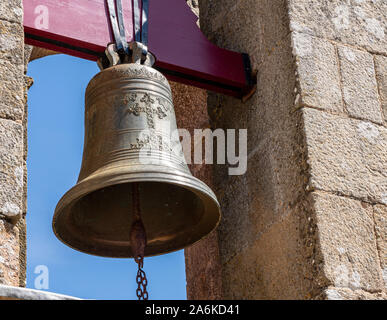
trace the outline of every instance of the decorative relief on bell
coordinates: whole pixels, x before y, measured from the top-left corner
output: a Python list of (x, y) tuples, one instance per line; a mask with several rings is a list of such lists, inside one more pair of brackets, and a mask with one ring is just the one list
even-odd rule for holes
[[(154, 129), (155, 125), (154, 117), (155, 115), (161, 120), (167, 117), (171, 111), (172, 107), (170, 102), (163, 98), (159, 97), (155, 97), (148, 93), (143, 94), (141, 98), (137, 98), (142, 95), (141, 94), (133, 93), (125, 96), (123, 100), (124, 105), (126, 110), (124, 115), (131, 114), (135, 116), (140, 116), (142, 112), (146, 115), (148, 127)], [(120, 118), (120, 122), (125, 118)]]

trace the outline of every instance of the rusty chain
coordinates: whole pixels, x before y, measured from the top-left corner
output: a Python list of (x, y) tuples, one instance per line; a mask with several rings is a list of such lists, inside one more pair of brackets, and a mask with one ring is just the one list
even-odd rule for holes
[(149, 294), (148, 296), (147, 287), (148, 281), (145, 273), (143, 270), (145, 252), (146, 242), (147, 242), (145, 229), (141, 217), (141, 208), (140, 203), (139, 184), (137, 183), (132, 183), (132, 189), (133, 221), (130, 233), (130, 238), (133, 256), (135, 261), (138, 265), (138, 270), (136, 278), (137, 287), (136, 294), (139, 300), (148, 300)]
[(138, 287), (136, 291), (136, 294), (138, 298), (138, 300), (148, 300), (149, 296), (147, 291), (147, 287), (148, 281), (145, 273), (143, 270), (142, 271), (144, 258), (140, 256), (138, 256), (135, 260), (138, 264), (138, 270), (136, 280)]

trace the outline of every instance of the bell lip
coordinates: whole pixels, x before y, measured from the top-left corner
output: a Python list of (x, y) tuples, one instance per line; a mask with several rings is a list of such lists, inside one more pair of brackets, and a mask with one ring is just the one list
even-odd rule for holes
[[(138, 182), (161, 182), (179, 186), (194, 193), (201, 199), (206, 198), (212, 200), (216, 206), (218, 215), (217, 220), (210, 231), (193, 242), (169, 251), (152, 254), (146, 254), (145, 257), (153, 257), (165, 254), (173, 253), (192, 246), (198, 242), (206, 238), (216, 230), (220, 223), (222, 216), (221, 208), (216, 196), (213, 192), (204, 182), (190, 174), (180, 171), (173, 174), (165, 167), (165, 172), (154, 170), (154, 165), (152, 170), (146, 170), (146, 166), (140, 166), (144, 169), (112, 176), (108, 174), (100, 175), (94, 173), (89, 177), (80, 181), (64, 194), (58, 202), (54, 212), (52, 223), (52, 229), (57, 239), (67, 246), (79, 252), (85, 253), (94, 256), (109, 258), (134, 258), (130, 255), (119, 255), (99, 254), (80, 249), (66, 241), (60, 236), (55, 227), (56, 222), (61, 216), (60, 212), (63, 207), (73, 202), (86, 195), (105, 187), (114, 185)], [(144, 177), (144, 174), (153, 174), (151, 173), (165, 174), (165, 179), (159, 176), (156, 178)], [(91, 187), (87, 193), (77, 191), (84, 189), (84, 184), (91, 184)], [(95, 181), (102, 180), (107, 176), (112, 177), (104, 183), (100, 184)], [(135, 177), (140, 174), (142, 177)], [(168, 176), (173, 178), (168, 178)], [(178, 177), (181, 179), (176, 179)]]

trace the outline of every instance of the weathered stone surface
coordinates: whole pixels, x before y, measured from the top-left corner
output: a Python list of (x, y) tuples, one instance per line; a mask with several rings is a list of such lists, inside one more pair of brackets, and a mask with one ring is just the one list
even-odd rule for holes
[(384, 116), (384, 120), (387, 121), (387, 57), (379, 55), (375, 55), (374, 57), (375, 61), (376, 73), (377, 82), (378, 82), (379, 93), (381, 100), (382, 105), (382, 109)]
[(370, 293), (365, 291), (359, 290), (353, 290), (346, 288), (342, 288), (330, 287), (324, 290), (324, 292), (316, 299), (333, 300), (387, 300), (387, 295), (381, 292), (377, 293)]
[(6, 217), (10, 219), (17, 219), (22, 212), (23, 184), (24, 169), (23, 168), (23, 130), (22, 125), (13, 121), (0, 119), (0, 202), (0, 216)]
[[(236, 0), (211, 1), (208, 0), (198, 0), (200, 11), (200, 18), (201, 30), (205, 33), (207, 37), (212, 38), (217, 28), (215, 27), (217, 20), (222, 20), (216, 17), (224, 17), (226, 12), (232, 10), (233, 5), (236, 3)], [(222, 26), (218, 24), (218, 27)]]
[(282, 136), (277, 138), (270, 138), (260, 144), (259, 150), (249, 155), (246, 175), (229, 177), (227, 167), (221, 168), (216, 167), (215, 174), (216, 190), (223, 213), (222, 220), (218, 230), (220, 241), (219, 245), (221, 254), (221, 260), (223, 264), (227, 263), (233, 256), (237, 255), (247, 247), (254, 244), (256, 240), (283, 216), (293, 211), (302, 194), (302, 187), (304, 180), (302, 172), (301, 159), (295, 150), (295, 146), (291, 144), (283, 146)]
[(17, 227), (7, 222), (0, 218), (0, 284), (5, 284), (9, 285), (18, 286), (19, 284), (19, 231)]
[(170, 82), (177, 121), (178, 128), (186, 129), (193, 134), (194, 129), (199, 128), (205, 128), (209, 127), (209, 118), (207, 110), (207, 91), (202, 89), (174, 82)]
[[(288, 36), (286, 41), (280, 46), (262, 63), (258, 74), (257, 91), (247, 102), (243, 103), (237, 99), (223, 96), (217, 94), (209, 93), (209, 110), (212, 128), (235, 129), (248, 129), (248, 154), (254, 152), (258, 152), (267, 141), (271, 139), (287, 140), (287, 142), (282, 144), (280, 148), (292, 148), (293, 141), (292, 137), (296, 134), (297, 128), (297, 115), (293, 113), (296, 94), (295, 90), (296, 86), (295, 68), (292, 56), (290, 42), (290, 37)], [(275, 147), (265, 145), (272, 151)], [(288, 150), (282, 154), (287, 155)], [(281, 91), (276, 89), (281, 87)]]
[(296, 58), (299, 85), (300, 89), (300, 103), (311, 106), (317, 107), (323, 109), (341, 112), (343, 111), (342, 95), (340, 85), (339, 67), (337, 61), (335, 47), (328, 41), (318, 38), (307, 35), (308, 34), (292, 32), (292, 39), (293, 53)]
[(190, 300), (217, 300), (222, 299), (222, 284), (221, 267), (219, 259), (219, 253), (217, 231), (211, 233), (208, 237), (185, 250), (185, 257), (187, 285), (187, 298)]
[[(250, 218), (249, 207), (247, 176), (228, 176), (226, 172), (225, 174), (228, 178), (225, 177), (223, 188), (217, 185), (216, 192), (219, 201), (221, 205), (222, 215), (222, 219), (218, 228), (219, 240), (219, 246), (221, 263), (224, 264), (234, 256), (239, 253), (250, 243), (256, 238), (256, 231), (251, 223), (255, 222), (251, 216)], [(215, 178), (220, 180), (219, 175)], [(217, 170), (216, 175), (220, 174)]]
[(22, 85), (24, 70), (23, 65), (15, 64), (5, 59), (0, 59), (0, 81), (3, 82), (12, 82), (18, 85)]
[(340, 60), (341, 78), (342, 79), (343, 95), (346, 110), (350, 116), (367, 120), (379, 123), (383, 123), (380, 102), (378, 94), (373, 57), (372, 55), (366, 52), (357, 50), (344, 46), (338, 46), (338, 52)]
[[(221, 299), (222, 295), (221, 276), (221, 268), (220, 264), (217, 233), (214, 232), (208, 237), (185, 250), (187, 290), (187, 297), (192, 300), (203, 299), (208, 300)], [(209, 128), (209, 118), (207, 110), (207, 91), (182, 84), (171, 82), (171, 87), (172, 91), (178, 128), (187, 130), (191, 135), (191, 149), (194, 150), (194, 141), (193, 137), (194, 129), (205, 128)], [(193, 153), (192, 151), (191, 158), (191, 164), (189, 166), (192, 174), (206, 183), (209, 187), (213, 188), (212, 173), (212, 166), (203, 164), (193, 164)]]
[(26, 285), (27, 262), (27, 232), (26, 219), (24, 215), (21, 219), (19, 219), (15, 226), (18, 228), (19, 232), (19, 257), (18, 255), (19, 263), (19, 286), (21, 287), (25, 287)]
[(2, 0), (0, 4), (0, 20), (6, 20), (8, 21), (22, 23), (23, 16), (22, 1), (23, 0)]
[(9, 62), (8, 60), (0, 59), (0, 118), (6, 118), (16, 120), (20, 120), (23, 118), (24, 108), (24, 85), (23, 76), (24, 70), (23, 65), (16, 65)]
[(30, 62), (34, 60), (42, 58), (48, 56), (58, 54), (58, 52), (38, 47), (31, 47), (31, 51), (32, 50), (30, 54), (29, 61)]
[(302, 251), (302, 246), (299, 240), (299, 225), (295, 214), (289, 214), (274, 224), (252, 245), (243, 249), (227, 263), (223, 267), (223, 277), (224, 299), (305, 299), (309, 298), (310, 290), (310, 280), (306, 278), (301, 266), (305, 263)]
[(377, 245), (379, 253), (380, 263), (382, 270), (382, 274), (384, 282), (385, 291), (387, 291), (387, 206), (383, 205), (377, 205), (374, 207), (375, 229), (377, 241)]
[(27, 129), (28, 127), (28, 92), (29, 88), (33, 85), (33, 79), (27, 76), (24, 76), (24, 86), (23, 91), (24, 95), (23, 99), (24, 107), (24, 111), (22, 121), (23, 126), (24, 130), (24, 150), (23, 155), (25, 161), (27, 159), (28, 147)]
[(27, 72), (28, 64), (30, 61), (31, 55), (34, 48), (33, 46), (25, 44), (24, 47), (24, 67), (25, 73)]
[(302, 173), (300, 156), (298, 148), (302, 141), (300, 129), (300, 112), (294, 110), (295, 90), (296, 84), (294, 70), (295, 70), (290, 43), (290, 38), (288, 35), (287, 42), (280, 46), (262, 63), (258, 74), (257, 93), (248, 101), (244, 103), (229, 97), (223, 97), (213, 94), (209, 94), (209, 105), (212, 128), (248, 128), (248, 155), (247, 172), (241, 176), (229, 176), (227, 166), (215, 166), (215, 189), (222, 207), (223, 217), (219, 230), (221, 259), (223, 264), (239, 253), (247, 246), (251, 245), (264, 232), (293, 206), (299, 198), (304, 180)]
[(344, 43), (363, 47), (374, 52), (387, 52), (387, 40), (386, 36), (387, 20), (387, 2), (383, 0), (314, 0), (310, 1), (298, 0), (289, 0), (289, 8), (291, 23), (291, 30), (334, 40)]
[(310, 188), (329, 191), (361, 199), (374, 203), (387, 203), (387, 164), (386, 160), (387, 154), (387, 128), (372, 123), (333, 115), (309, 108), (304, 108), (303, 113), (308, 152), (308, 163), (310, 167)]
[[(296, 98), (296, 79), (295, 72), (296, 68), (293, 61), (290, 36), (288, 34), (286, 39), (271, 53), (259, 67), (257, 82), (257, 92), (247, 103), (236, 103), (236, 100), (228, 98), (228, 103), (221, 106), (224, 107), (222, 118), (224, 122), (223, 126), (226, 128), (248, 128), (248, 153), (254, 152), (259, 150), (261, 145), (268, 139), (278, 139), (283, 141), (281, 147), (287, 148), (283, 151), (283, 156), (289, 156), (293, 151), (287, 149), (292, 148), (297, 130), (297, 123), (298, 115), (294, 114), (294, 102)], [(268, 149), (277, 151), (274, 146)], [(241, 118), (245, 122), (238, 122)]]
[(5, 59), (16, 65), (23, 65), (24, 61), (24, 32), (22, 24), (8, 22), (8, 21), (0, 21), (0, 59)]
[(261, 63), (287, 41), (287, 37), (289, 29), (289, 23), (287, 11), (287, 0), (281, 0), (260, 1), (252, 0), (224, 0), (222, 1), (200, 1), (201, 13), (201, 24), (203, 31), (211, 41), (222, 47), (241, 52), (249, 53), (251, 56), (253, 68), (258, 68), (259, 64)]
[(349, 288), (355, 290), (361, 289), (369, 292), (381, 290), (383, 286), (382, 278), (374, 230), (373, 210), (372, 205), (348, 198), (318, 192), (313, 194), (315, 213), (317, 221), (320, 246), (324, 262), (324, 271), (325, 275), (335, 287), (340, 287)]

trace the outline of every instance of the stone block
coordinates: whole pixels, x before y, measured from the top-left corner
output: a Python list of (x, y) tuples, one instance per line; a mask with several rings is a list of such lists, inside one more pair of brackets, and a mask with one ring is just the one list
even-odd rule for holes
[(280, 46), (289, 33), (289, 23), (287, 11), (287, 5), (285, 0), (266, 0), (262, 1), (250, 0), (236, 0), (232, 1), (201, 1), (201, 13), (202, 29), (209, 39), (219, 46), (236, 51), (250, 53), (252, 60), (253, 68), (256, 68)]
[(190, 300), (218, 300), (222, 299), (222, 286), (221, 267), (219, 259), (219, 253), (217, 233), (216, 231), (210, 234), (209, 236), (190, 247), (185, 249), (185, 261), (187, 281), (187, 298)]
[(5, 59), (13, 64), (18, 65), (24, 65), (24, 32), (22, 24), (8, 22), (8, 21), (0, 21), (0, 59)]
[(21, 215), (23, 206), (22, 206), (24, 178), (23, 147), (23, 130), (22, 125), (13, 121), (9, 120), (0, 119), (0, 202), (0, 215), (12, 220), (16, 219)]
[[(24, 89), (23, 72), (23, 68), (19, 68), (16, 73), (9, 73), (5, 76), (0, 76), (0, 114), (0, 118), (3, 118), (15, 120), (22, 120), (24, 112)], [(0, 59), (0, 74), (6, 74), (9, 70), (6, 68), (2, 68), (2, 64)], [(1, 79), (6, 77), (11, 79), (7, 80)], [(11, 78), (13, 75), (13, 79)]]
[(19, 286), (24, 287), (26, 286), (27, 261), (27, 232), (26, 219), (24, 215), (22, 218), (18, 220), (17, 224), (15, 226), (18, 228), (19, 232)]
[(343, 95), (346, 110), (350, 116), (367, 120), (379, 123), (383, 123), (381, 111), (381, 107), (379, 98), (374, 65), (373, 56), (366, 52), (357, 50), (344, 46), (338, 46), (338, 52), (340, 60), (341, 77), (342, 81)]
[(376, 73), (377, 82), (378, 82), (379, 93), (382, 105), (382, 109), (384, 116), (384, 121), (387, 121), (387, 56), (375, 55), (374, 57), (375, 61)]
[(334, 45), (328, 41), (302, 33), (292, 32), (292, 41), (293, 53), (296, 57), (297, 69), (300, 91), (300, 101), (302, 104), (328, 110), (339, 112), (343, 111), (342, 95), (340, 85), (339, 65), (338, 64)]
[(224, 265), (233, 257), (252, 244), (274, 224), (279, 221), (281, 217), (294, 212), (297, 203), (304, 192), (302, 188), (304, 179), (298, 157), (294, 152), (293, 145), (285, 146), (281, 137), (276, 138), (269, 138), (259, 146), (259, 150), (249, 155), (248, 159), (247, 172), (241, 176), (229, 176), (226, 166), (216, 166), (215, 171), (215, 179), (216, 191), (222, 210), (222, 220), (218, 229), (221, 260)]
[(305, 263), (302, 253), (302, 249), (299, 238), (299, 224), (295, 215), (289, 214), (273, 225), (257, 240), (252, 244), (239, 251), (229, 262), (222, 266), (224, 299), (245, 299), (249, 300), (262, 299), (306, 299), (311, 291), (310, 280), (304, 274), (301, 266)]
[(1, 1), (0, 6), (0, 20), (4, 20), (14, 22), (20, 23), (21, 25), (23, 18), (23, 11), (22, 0), (8, 0), (6, 1)]
[(380, 291), (383, 287), (382, 277), (381, 273), (374, 229), (373, 210), (372, 205), (348, 198), (319, 192), (312, 194), (321, 250), (323, 256), (325, 277), (336, 287), (349, 288), (353, 290), (362, 290), (370, 292)]
[(207, 110), (207, 91), (202, 89), (174, 82), (170, 82), (175, 110), (178, 128), (186, 129), (193, 134), (193, 130), (199, 128), (208, 128), (209, 124), (209, 116)]
[(309, 1), (301, 0), (289, 0), (289, 5), (290, 23), (291, 31), (295, 31), (333, 40), (344, 43), (363, 47), (370, 51), (374, 52), (387, 53), (387, 39), (386, 35), (387, 21), (387, 2), (383, 0), (350, 0), (346, 1), (338, 0), (313, 0)]
[(16, 226), (1, 219), (0, 220), (0, 284), (4, 284), (8, 285), (19, 286), (19, 231)]
[(222, 190), (215, 190), (220, 204), (221, 204), (222, 218), (221, 222), (218, 228), (220, 258), (221, 256), (221, 263), (224, 264), (240, 251), (250, 242), (255, 230), (251, 225), (248, 203), (248, 191), (247, 180), (245, 176), (229, 176), (224, 181)]
[(309, 108), (304, 108), (303, 113), (307, 147), (308, 151), (308, 163), (310, 167), (310, 175), (309, 188), (328, 191), (353, 197), (372, 203), (387, 203), (387, 164), (385, 160), (387, 156), (387, 128), (369, 122), (347, 118), (343, 116), (337, 116)]
[[(291, 39), (288, 34), (286, 40), (271, 53), (260, 66), (257, 79), (257, 93), (246, 103), (241, 103), (239, 113), (246, 118), (246, 123), (244, 127), (248, 129), (248, 148), (249, 152), (255, 150), (261, 142), (268, 138), (273, 138), (280, 135), (284, 146), (291, 141), (294, 134), (297, 129), (296, 125), (298, 116), (294, 112), (294, 103), (296, 99), (296, 80), (295, 71), (296, 69), (292, 55), (291, 46)], [(233, 118), (231, 116), (228, 126), (231, 128), (235, 126), (232, 125)]]
[(382, 270), (382, 274), (384, 282), (385, 291), (387, 291), (387, 206), (383, 205), (376, 205), (374, 207), (375, 229), (378, 249), (379, 253), (380, 263)]
[(290, 38), (288, 35), (287, 41), (283, 46), (279, 47), (261, 64), (258, 75), (257, 87), (257, 91), (248, 101), (244, 103), (237, 99), (220, 95), (219, 94), (209, 93), (208, 106), (211, 119), (211, 125), (213, 128), (234, 129), (248, 129), (248, 154), (258, 149), (265, 140), (279, 136), (284, 140), (283, 147), (290, 143), (297, 130), (296, 124), (298, 115), (294, 113), (294, 102), (296, 98), (295, 87), (296, 89), (295, 67), (291, 53)]
[(235, 4), (235, 0), (214, 1), (202, 0), (198, 0), (200, 12), (200, 19), (201, 29), (207, 37), (211, 37), (215, 30), (213, 23), (214, 23), (216, 17), (224, 16), (231, 6)]
[(23, 65), (11, 63), (11, 62), (5, 59), (0, 59), (0, 81), (3, 82), (12, 82), (16, 85), (17, 85), (21, 86), (23, 83), (24, 69)]

